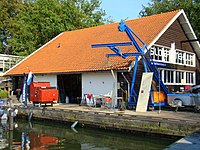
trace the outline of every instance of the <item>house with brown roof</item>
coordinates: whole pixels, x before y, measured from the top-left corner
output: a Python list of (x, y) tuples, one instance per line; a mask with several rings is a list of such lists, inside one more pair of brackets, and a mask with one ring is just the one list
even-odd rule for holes
[[(23, 74), (28, 74), (30, 69), (37, 77), (32, 80), (37, 82), (44, 81), (50, 82), (52, 86), (56, 87), (59, 91), (60, 97), (60, 102), (64, 102), (66, 96), (68, 96), (71, 103), (78, 103), (78, 99), (85, 94), (90, 93), (96, 95), (105, 95), (111, 93), (115, 97), (122, 96), (123, 91), (127, 91), (131, 83), (132, 72), (131, 67), (134, 63), (135, 57), (129, 57), (125, 59), (118, 57), (107, 58), (105, 54), (112, 53), (111, 50), (105, 47), (93, 49), (90, 45), (101, 43), (118, 43), (130, 41), (125, 32), (118, 32), (118, 23), (113, 23), (73, 31), (63, 32), (53, 39), (41, 47), (22, 61), (5, 73), (5, 76), (13, 76), (14, 89), (22, 88)], [(160, 72), (160, 76), (167, 87), (169, 91), (178, 91), (188, 86), (199, 84), (200, 78), (199, 72), (200, 64), (200, 46), (198, 41), (195, 41), (197, 38), (186, 15), (183, 10), (178, 10), (172, 12), (164, 13), (126, 21), (125, 22), (146, 44)], [(143, 71), (142, 64), (137, 73), (137, 80), (135, 87), (139, 89), (141, 76)], [(136, 52), (135, 48), (130, 46), (126, 46), (122, 48), (124, 52)]]

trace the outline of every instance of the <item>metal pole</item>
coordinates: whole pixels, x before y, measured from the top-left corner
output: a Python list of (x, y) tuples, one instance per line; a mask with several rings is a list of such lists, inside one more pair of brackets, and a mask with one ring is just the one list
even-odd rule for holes
[(9, 149), (12, 149), (13, 139), (13, 131), (10, 131), (9, 134)]
[(160, 70), (158, 70), (158, 74), (159, 82), (159, 93), (158, 97), (159, 103), (159, 113), (161, 113), (161, 107), (160, 94), (160, 79), (161, 81), (160, 76)]
[(130, 96), (130, 84), (128, 80), (123, 73), (124, 72), (121, 73), (128, 85), (128, 100)]

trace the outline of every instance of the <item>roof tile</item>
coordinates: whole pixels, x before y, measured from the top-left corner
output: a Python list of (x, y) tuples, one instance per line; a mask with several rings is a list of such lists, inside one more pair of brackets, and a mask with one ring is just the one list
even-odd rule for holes
[[(73, 31), (65, 32), (56, 38), (29, 57), (20, 63), (15, 67), (7, 72), (6, 75), (16, 75), (25, 73), (29, 73), (27, 67), (34, 73), (53, 73), (74, 72), (93, 71), (106, 70), (110, 70), (110, 63), (113, 69), (128, 69), (129, 65), (134, 59), (134, 57), (130, 57), (126, 59), (119, 57), (115, 57), (109, 58), (109, 63), (105, 55), (113, 52), (109, 49), (104, 47), (100, 48), (91, 48), (91, 44), (115, 43), (120, 42), (126, 42), (130, 41), (127, 36), (125, 32), (118, 32), (118, 23), (114, 23), (112, 24), (108, 24), (95, 27), (87, 28)], [(126, 24), (148, 45), (152, 42), (170, 21), (178, 12), (178, 11), (171, 12), (155, 15), (150, 16), (137, 19), (131, 20), (126, 21)], [(135, 48), (130, 46), (128, 47), (122, 47), (124, 52), (135, 52)]]

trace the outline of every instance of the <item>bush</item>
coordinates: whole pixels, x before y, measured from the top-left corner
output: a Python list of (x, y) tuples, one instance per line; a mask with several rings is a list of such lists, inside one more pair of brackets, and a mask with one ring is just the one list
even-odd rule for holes
[(1, 99), (8, 98), (8, 91), (4, 90), (0, 90), (0, 97)]

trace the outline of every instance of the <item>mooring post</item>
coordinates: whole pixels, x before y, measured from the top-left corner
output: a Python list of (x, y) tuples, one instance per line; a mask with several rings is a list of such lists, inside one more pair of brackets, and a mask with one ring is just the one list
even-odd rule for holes
[(13, 131), (13, 110), (11, 108), (9, 111), (9, 130), (12, 131)]
[(13, 141), (13, 131), (10, 131), (9, 134), (9, 149), (12, 149)]

